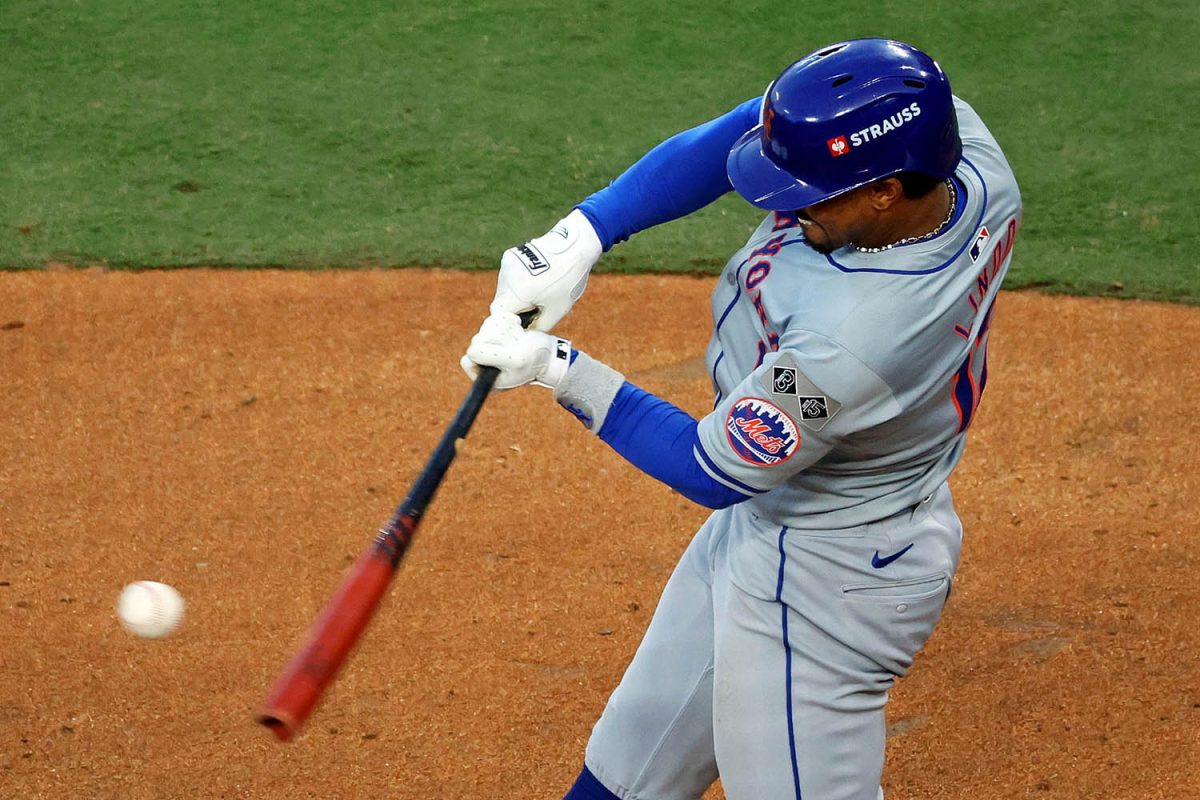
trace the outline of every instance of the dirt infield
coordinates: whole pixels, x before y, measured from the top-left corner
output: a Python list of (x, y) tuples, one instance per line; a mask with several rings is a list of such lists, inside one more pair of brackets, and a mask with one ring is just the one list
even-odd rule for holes
[[(398, 800), (558, 799), (578, 771), (587, 734), (638, 641), (668, 574), (705, 512), (630, 467), (536, 389), (491, 397), (431, 509), (381, 615), (298, 741), (281, 746), (250, 719), (272, 678), (347, 566), (403, 495), (468, 388), (455, 362), (486, 306), (494, 276), (435, 271), (122, 273), (97, 271), (0, 274), (0, 798), (394, 798)], [(1200, 592), (1197, 588), (1200, 480), (1200, 308), (1006, 293), (999, 300), (987, 394), (953, 485), (967, 534), (959, 580), (942, 624), (889, 705), (887, 800), (1127, 799), (1200, 797)], [(583, 348), (697, 415), (711, 398), (700, 358), (710, 330), (707, 278), (598, 276), (563, 330)], [(190, 605), (185, 627), (164, 642), (137, 641), (118, 628), (112, 606), (123, 583), (157, 579), (178, 586)]]

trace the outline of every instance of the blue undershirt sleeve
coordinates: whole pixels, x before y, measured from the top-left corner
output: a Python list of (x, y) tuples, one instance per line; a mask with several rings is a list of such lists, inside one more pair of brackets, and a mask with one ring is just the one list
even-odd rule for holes
[(671, 137), (653, 148), (606, 187), (594, 193), (577, 206), (595, 228), (605, 251), (639, 231), (685, 216), (711, 203), (733, 189), (726, 172), (726, 160), (732, 146), (740, 136), (758, 124), (762, 97), (756, 97), (741, 104), (722, 116)]
[(618, 391), (599, 432), (600, 438), (636, 467), (697, 503), (713, 509), (726, 507), (748, 499), (753, 494), (735, 490), (715, 480), (701, 467), (698, 457), (702, 450), (698, 437), (698, 423), (688, 413), (626, 381)]

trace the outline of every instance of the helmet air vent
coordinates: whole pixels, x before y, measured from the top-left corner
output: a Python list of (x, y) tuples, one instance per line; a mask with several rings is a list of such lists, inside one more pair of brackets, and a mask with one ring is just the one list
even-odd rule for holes
[(903, 83), (907, 86), (918, 89), (922, 89), (926, 87), (926, 82), (916, 79), (907, 78), (903, 79)]
[(832, 87), (838, 87), (852, 80), (854, 76), (849, 74), (848, 74), (837, 77), (831, 84)]

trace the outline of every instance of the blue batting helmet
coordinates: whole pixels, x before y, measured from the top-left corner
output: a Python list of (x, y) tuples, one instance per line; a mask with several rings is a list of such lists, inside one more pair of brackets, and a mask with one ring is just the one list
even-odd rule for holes
[(727, 157), (727, 171), (734, 188), (753, 205), (774, 210), (802, 209), (866, 184), (901, 172), (912, 171), (943, 178), (951, 176), (961, 157), (962, 149), (949, 81), (937, 62), (920, 50), (902, 42), (880, 39), (856, 39), (824, 47), (790, 65), (768, 88), (763, 100), (761, 123), (738, 139)]

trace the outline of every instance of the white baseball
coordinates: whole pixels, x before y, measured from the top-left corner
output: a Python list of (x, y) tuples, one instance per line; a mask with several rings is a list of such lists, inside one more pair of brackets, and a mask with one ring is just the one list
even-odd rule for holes
[(144, 638), (156, 639), (168, 636), (177, 628), (183, 619), (185, 603), (181, 595), (170, 585), (154, 581), (138, 581), (126, 585), (119, 596), (116, 608), (117, 615), (123, 627), (132, 634)]

